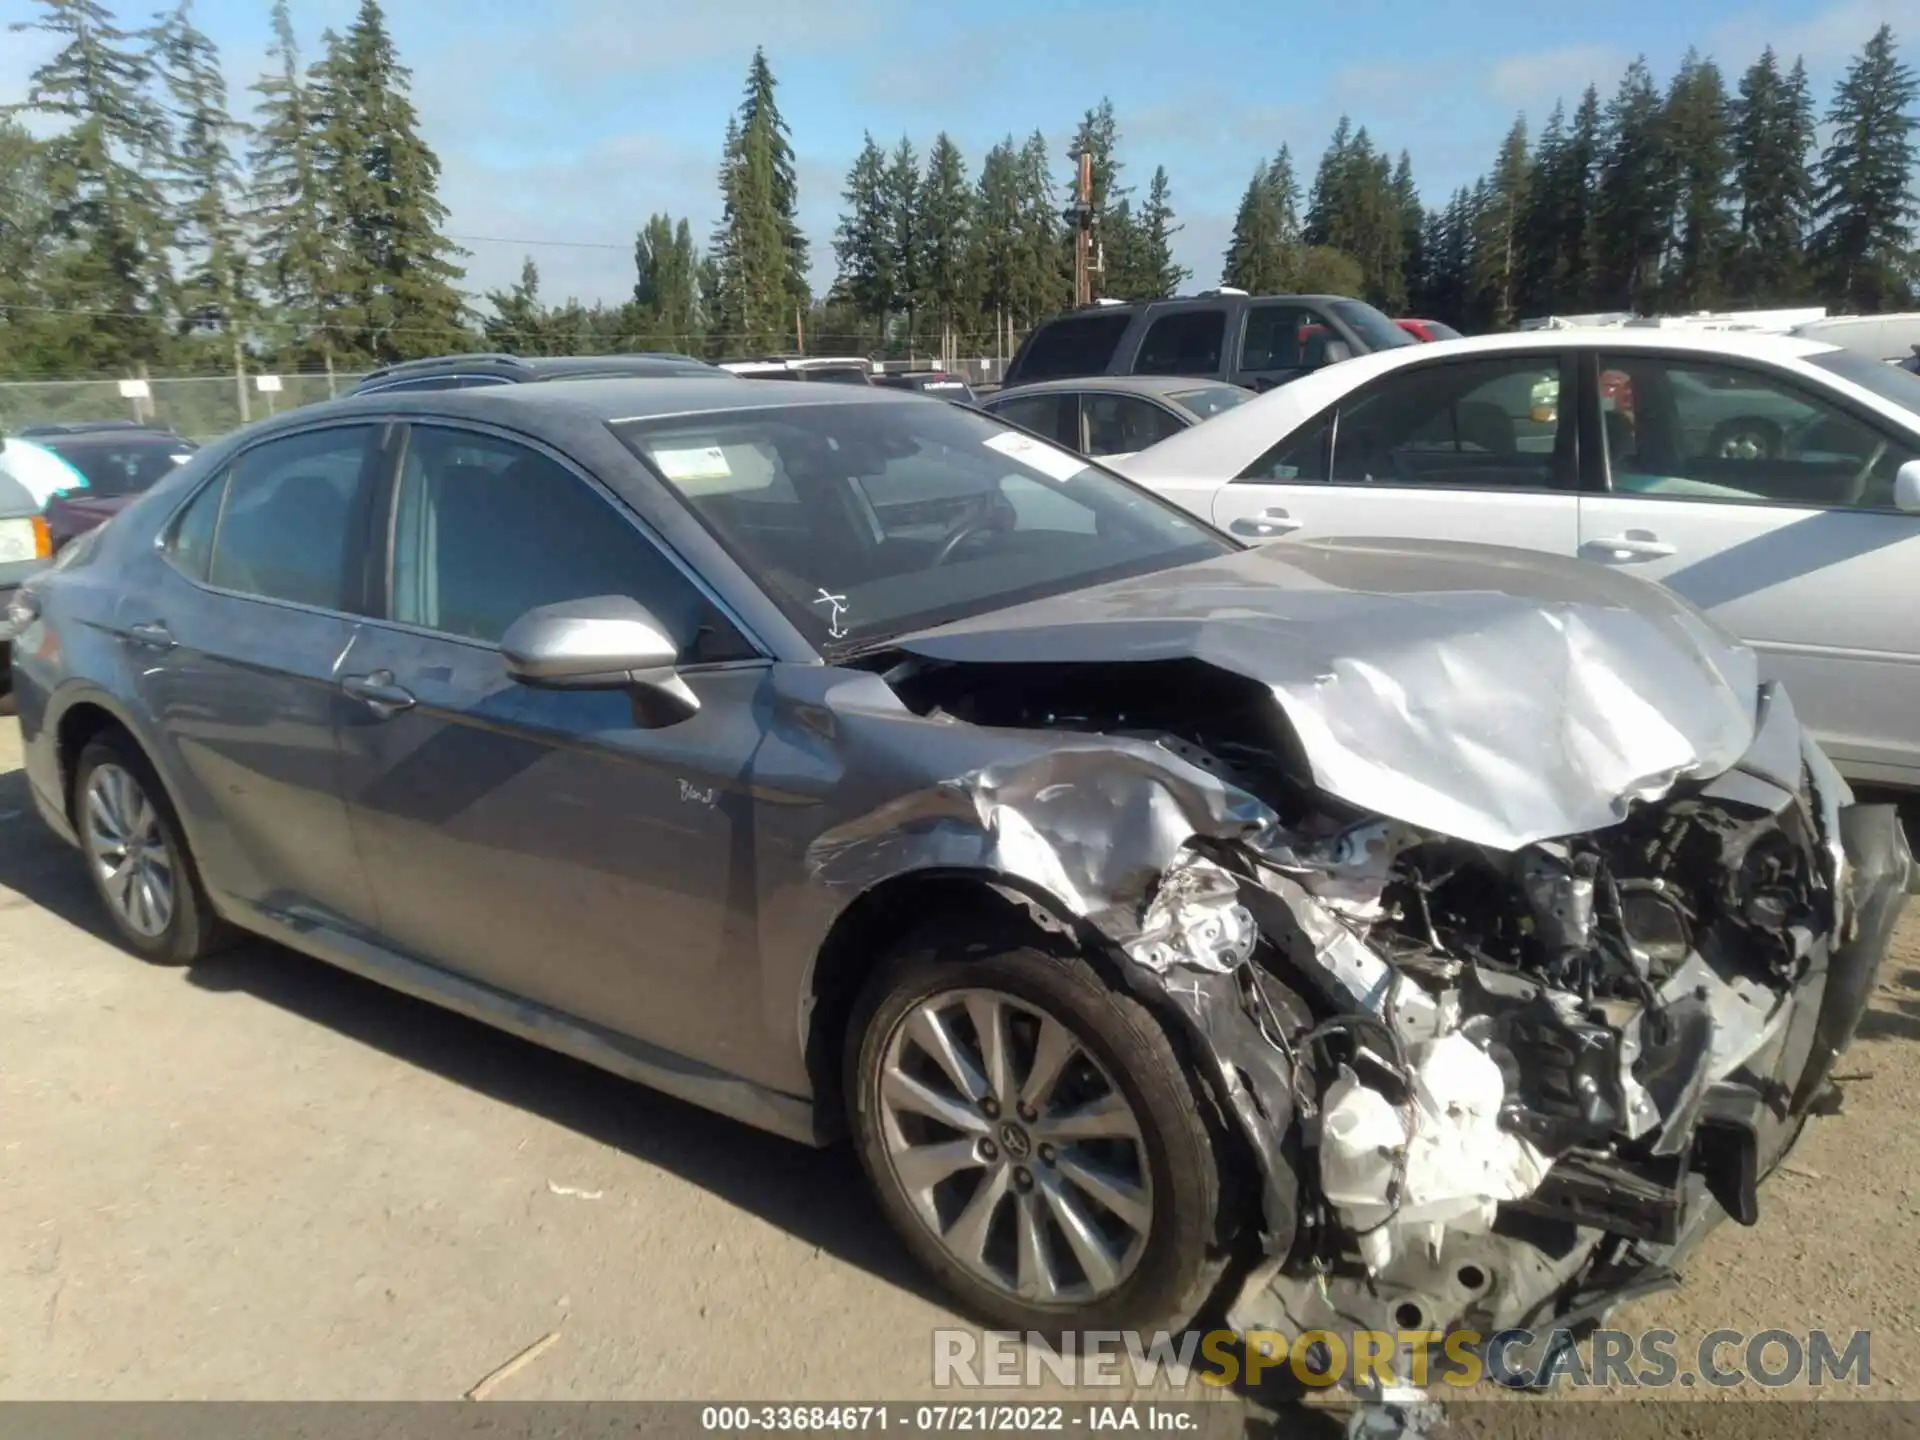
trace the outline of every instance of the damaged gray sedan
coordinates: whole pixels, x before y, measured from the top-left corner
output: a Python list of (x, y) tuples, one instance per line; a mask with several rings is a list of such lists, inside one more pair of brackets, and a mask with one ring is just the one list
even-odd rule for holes
[(1762, 1180), (1823, 1110), (1902, 905), (1910, 857), (1891, 809), (1858, 805), (1748, 653), (1672, 594), (1592, 566), (1489, 548), (1387, 541), (1243, 547), (1082, 459), (968, 410), (874, 389), (611, 380), (356, 398), (285, 415), (206, 448), (16, 598), (16, 689), (35, 803), (82, 858), (124, 943), (155, 961), (192, 962), (238, 929), (259, 934), (751, 1123), (818, 1144), (850, 1131), (882, 1206), (911, 1249), (974, 1314), (1023, 1330), (1173, 1328), (1217, 1298), (1241, 1328), (1420, 1331), (1580, 1324), (1676, 1278), (1690, 1247), (1723, 1215), (1751, 1225)]

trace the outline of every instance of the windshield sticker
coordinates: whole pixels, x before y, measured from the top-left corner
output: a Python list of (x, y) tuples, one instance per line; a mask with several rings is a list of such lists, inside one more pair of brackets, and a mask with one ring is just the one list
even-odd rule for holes
[(825, 587), (821, 587), (816, 598), (812, 604), (829, 606), (828, 632), (830, 637), (836, 639), (843, 638), (846, 633), (843, 617), (848, 608), (846, 595), (830, 593)]
[(1009, 431), (992, 436), (983, 442), (985, 446), (1056, 481), (1069, 481), (1090, 467), (1083, 458), (1019, 433)]
[(732, 471), (724, 451), (719, 445), (693, 448), (652, 451), (652, 459), (668, 481), (681, 482), (730, 479)]

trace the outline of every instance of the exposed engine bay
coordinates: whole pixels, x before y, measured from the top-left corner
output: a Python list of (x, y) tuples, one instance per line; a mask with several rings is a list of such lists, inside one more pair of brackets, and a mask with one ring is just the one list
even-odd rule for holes
[[(1396, 818), (1356, 810), (1316, 788), (1285, 717), (1264, 685), (1199, 662), (998, 667), (905, 661), (885, 678), (915, 713), (977, 726), (1104, 736), (1155, 750), (1219, 783), (1209, 813), (1140, 891), (1086, 917), (1134, 963), (1131, 981), (1181, 1013), (1218, 1066), (1212, 1082), (1252, 1143), (1263, 1173), (1265, 1256), (1230, 1313), (1241, 1330), (1440, 1333), (1596, 1325), (1620, 1301), (1677, 1283), (1677, 1265), (1721, 1213), (1753, 1225), (1759, 1185), (1813, 1113), (1832, 1103), (1831, 1064), (1850, 1039), (1906, 887), (1906, 843), (1885, 807), (1853, 807), (1845, 783), (1803, 733), (1783, 692), (1761, 686), (1752, 747), (1735, 768), (1626, 797), (1612, 826), (1505, 848), (1446, 837)], [(983, 824), (1054, 836), (1076, 828), (1039, 811), (1085, 785), (1063, 767), (1023, 788), (997, 776), (977, 788)], [(1889, 832), (1864, 849), (1886, 873), (1855, 877), (1842, 832), (1850, 826)], [(1166, 807), (1115, 799), (1112, 815)]]

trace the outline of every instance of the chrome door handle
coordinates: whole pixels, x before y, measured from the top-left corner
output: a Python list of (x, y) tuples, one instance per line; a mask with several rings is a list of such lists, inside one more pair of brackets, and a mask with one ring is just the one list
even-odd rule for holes
[(128, 639), (143, 647), (159, 651), (166, 651), (175, 647), (177, 642), (164, 624), (157, 622), (130, 625), (125, 633)]
[(1242, 518), (1232, 521), (1229, 528), (1235, 534), (1257, 538), (1270, 538), (1290, 533), (1302, 528), (1304, 522), (1291, 517), (1285, 508), (1271, 507), (1250, 518)]
[(1582, 549), (1605, 553), (1621, 559), (1649, 559), (1669, 557), (1676, 553), (1676, 546), (1661, 541), (1650, 533), (1637, 532), (1624, 535), (1600, 538), (1584, 543)]
[(391, 671), (379, 670), (368, 674), (342, 677), (341, 685), (345, 693), (363, 702), (378, 717), (384, 719), (412, 707), (416, 703), (415, 696), (395, 682)]

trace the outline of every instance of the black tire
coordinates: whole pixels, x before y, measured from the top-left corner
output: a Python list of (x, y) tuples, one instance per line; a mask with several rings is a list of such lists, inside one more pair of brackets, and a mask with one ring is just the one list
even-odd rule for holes
[[(911, 1252), (970, 1313), (999, 1326), (1053, 1336), (1067, 1330), (1180, 1330), (1207, 1303), (1227, 1266), (1231, 1229), (1220, 1169), (1227, 1142), (1209, 1118), (1215, 1111), (1184, 1069), (1160, 1023), (1138, 1002), (1114, 989), (1082, 958), (1014, 944), (972, 946), (922, 937), (883, 960), (865, 988), (848, 1033), (845, 1090), (853, 1139), (884, 1212)], [(1139, 1123), (1152, 1189), (1151, 1226), (1134, 1267), (1117, 1289), (1072, 1306), (1031, 1304), (968, 1273), (921, 1219), (887, 1161), (878, 1101), (884, 1056), (893, 1032), (917, 1005), (941, 992), (988, 987), (1032, 1006), (1066, 1028), (1120, 1090)]]
[[(75, 770), (73, 786), (73, 817), (89, 881), (121, 944), (150, 963), (188, 966), (227, 944), (232, 935), (208, 901), (173, 805), (159, 777), (138, 745), (122, 732), (109, 730), (95, 737), (84, 747)], [(157, 830), (174, 875), (172, 913), (166, 927), (155, 935), (146, 935), (129, 923), (108, 893), (87, 840), (87, 798), (90, 781), (103, 765), (115, 765), (132, 777), (155, 813)]]

